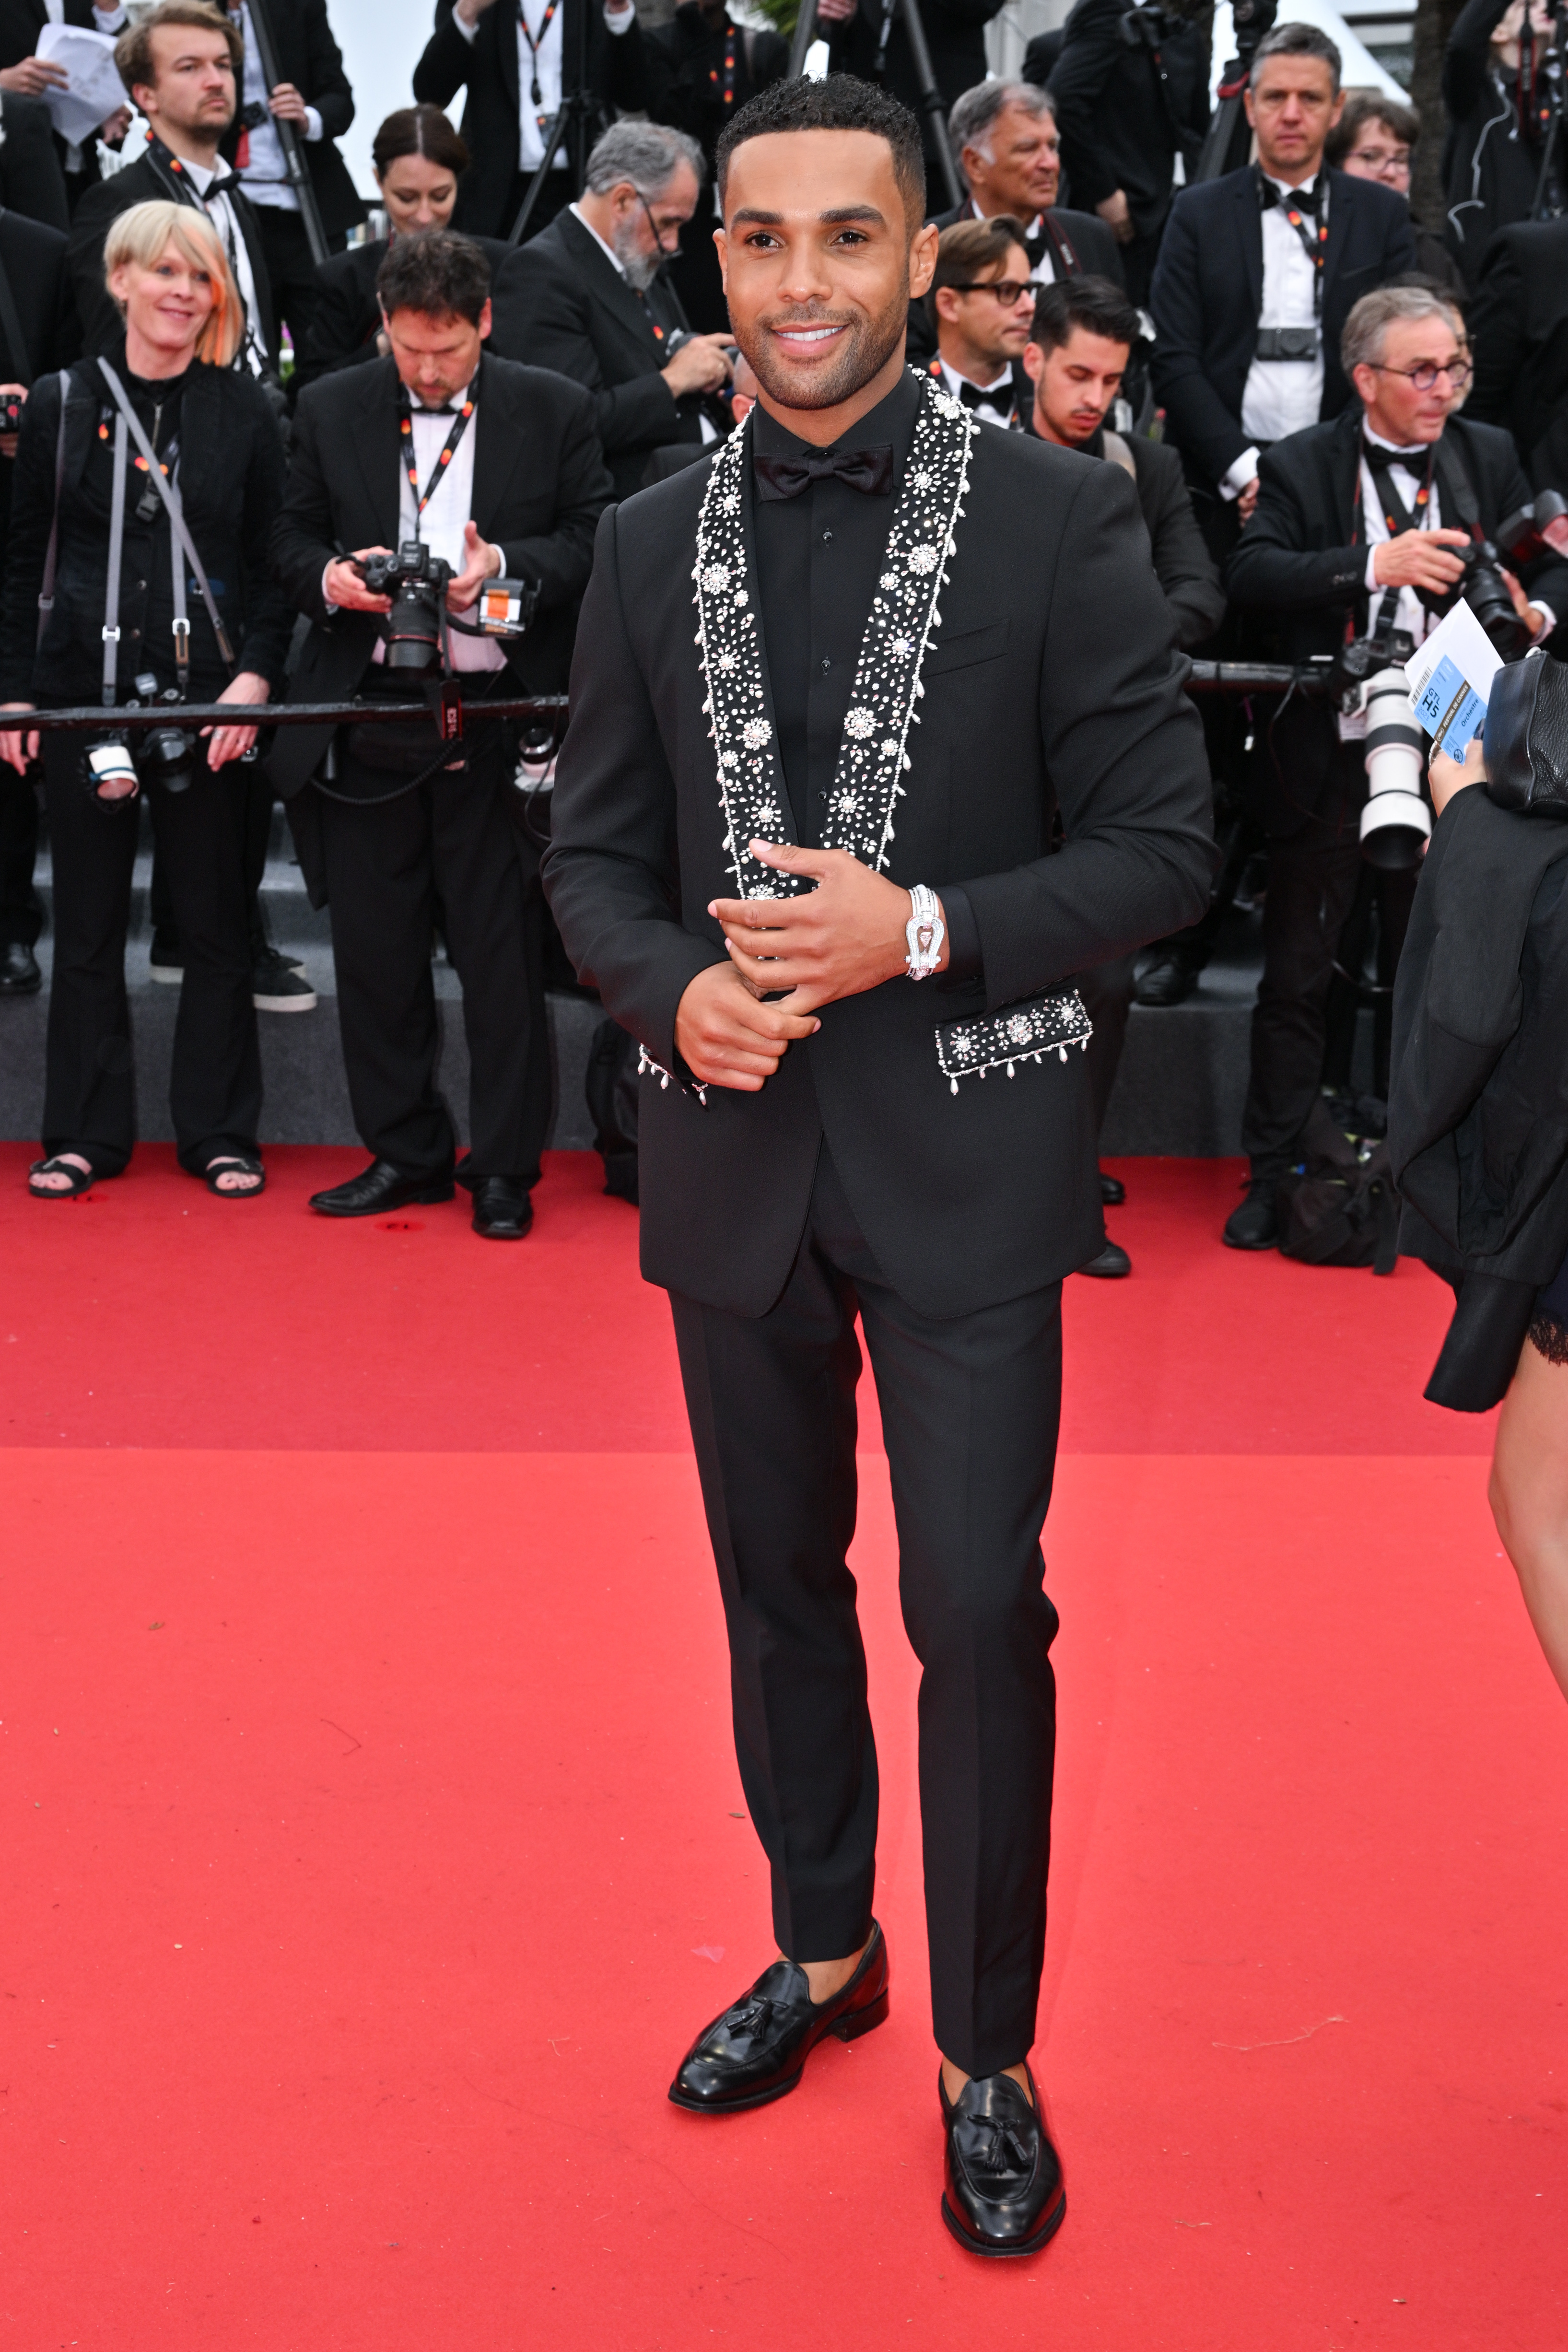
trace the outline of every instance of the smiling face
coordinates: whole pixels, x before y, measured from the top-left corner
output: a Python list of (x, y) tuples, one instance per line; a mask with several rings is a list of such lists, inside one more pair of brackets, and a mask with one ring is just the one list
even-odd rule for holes
[(869, 131), (814, 130), (762, 134), (741, 143), (730, 157), (725, 189), (725, 229), (717, 236), (733, 332), (761, 386), (763, 402), (805, 437), (824, 445), (892, 389), (901, 367), (909, 302), (930, 286), (939, 232), (909, 218), (887, 142)]
[(109, 292), (124, 308), (128, 331), (158, 352), (171, 356), (194, 349), (219, 299), (210, 269), (190, 257), (173, 238), (156, 260), (148, 267), (130, 260), (116, 267), (108, 278)]

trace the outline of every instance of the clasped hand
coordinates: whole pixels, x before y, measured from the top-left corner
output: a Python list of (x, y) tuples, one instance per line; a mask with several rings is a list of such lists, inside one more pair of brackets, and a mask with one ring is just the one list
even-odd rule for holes
[(751, 853), (765, 866), (809, 877), (817, 887), (795, 898), (711, 901), (708, 910), (723, 928), (730, 963), (711, 967), (689, 984), (678, 1009), (675, 1042), (684, 1062), (701, 1083), (755, 1092), (776, 1069), (790, 1043), (817, 1031), (816, 1007), (876, 987), (905, 971), (910, 894), (840, 850), (816, 851), (753, 841)]

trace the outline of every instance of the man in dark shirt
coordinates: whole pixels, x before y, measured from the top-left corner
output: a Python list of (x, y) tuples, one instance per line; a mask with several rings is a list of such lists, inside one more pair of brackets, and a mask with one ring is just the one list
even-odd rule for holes
[[(726, 288), (735, 335), (762, 387), (752, 417), (714, 454), (605, 516), (579, 633), (545, 883), (569, 952), (644, 1051), (639, 1126), (642, 1269), (668, 1289), (730, 1639), (742, 1785), (771, 1865), (779, 1959), (696, 2040), (670, 2087), (678, 2105), (718, 2116), (792, 2091), (818, 2040), (862, 2035), (888, 2014), (887, 1947), (872, 1916), (878, 1781), (851, 1575), (858, 1311), (877, 1372), (900, 1533), (905, 1619), (921, 1663), (921, 1777), (932, 1996), (947, 2137), (946, 2226), (979, 2254), (1032, 2253), (1060, 2223), (1066, 2199), (1029, 2069), (1043, 1946), (1055, 1701), (1040, 1549), (1058, 1412), (1060, 1280), (1104, 1243), (1082, 1061), (1083, 1015), (1067, 977), (1199, 910), (1210, 859), (1206, 772), (1130, 485), (1121, 471), (986, 425), (903, 362), (907, 310), (932, 274), (919, 127), (884, 91), (840, 76), (776, 84), (735, 118), (719, 149)], [(1058, 796), (1068, 845), (1050, 854)]]

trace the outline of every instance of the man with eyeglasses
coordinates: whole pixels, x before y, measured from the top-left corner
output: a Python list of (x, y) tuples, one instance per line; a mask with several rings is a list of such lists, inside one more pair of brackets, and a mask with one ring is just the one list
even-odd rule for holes
[[(1392, 286), (1363, 296), (1347, 319), (1340, 356), (1358, 398), (1339, 418), (1286, 437), (1263, 455), (1258, 503), (1230, 562), (1228, 585), (1233, 603), (1276, 624), (1279, 656), (1292, 662), (1333, 653), (1345, 640), (1405, 630), (1419, 646), (1464, 573), (1460, 553), (1527, 500), (1531, 492), (1509, 435), (1456, 413), (1471, 377), (1458, 312), (1432, 289)], [(1341, 937), (1362, 869), (1357, 815), (1365, 797), (1365, 718), (1339, 716), (1325, 700), (1291, 698), (1264, 733), (1250, 772), (1256, 814), (1269, 841), (1269, 873), (1264, 916), (1265, 967), (1254, 1015), (1243, 1142), (1250, 1161), (1247, 1195), (1224, 1229), (1227, 1246), (1260, 1251), (1277, 1245), (1276, 1185), (1294, 1163), (1322, 1075), (1326, 1006)], [(1568, 564), (1550, 556), (1527, 567), (1523, 582), (1505, 573), (1516, 606), (1538, 643), (1568, 610)], [(1414, 892), (1414, 874), (1383, 893), (1384, 964), (1392, 972)]]
[(1037, 288), (1031, 276), (1020, 223), (1005, 215), (994, 220), (962, 220), (942, 231), (934, 276), (925, 302), (939, 347), (929, 372), (983, 422), (1006, 429), (1021, 429), (1028, 406), (1028, 384), (1020, 362), (1029, 339)]
[(584, 194), (503, 264), (495, 285), (491, 346), (498, 356), (555, 371), (584, 385), (594, 397), (598, 431), (619, 499), (640, 488), (652, 450), (675, 442), (710, 443), (721, 436), (703, 403), (728, 384), (730, 337), (725, 333), (694, 334), (662, 264), (679, 250), (681, 231), (696, 210), (706, 164), (698, 142), (675, 128), (627, 120), (605, 131), (590, 152)]
[[(1324, 151), (1324, 163), (1352, 177), (1376, 181), (1409, 203), (1413, 151), (1420, 134), (1420, 119), (1415, 109), (1373, 87), (1348, 90), (1341, 118), (1329, 135)], [(1464, 277), (1442, 236), (1411, 215), (1418, 272), (1462, 302), (1468, 293)]]

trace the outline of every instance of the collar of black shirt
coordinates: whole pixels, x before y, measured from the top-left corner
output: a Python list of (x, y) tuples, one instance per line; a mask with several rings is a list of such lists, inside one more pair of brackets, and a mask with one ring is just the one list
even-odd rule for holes
[[(924, 394), (920, 379), (906, 368), (892, 391), (842, 434), (830, 448), (850, 450), (890, 442), (894, 454), (896, 489), (911, 446)], [(819, 445), (805, 442), (787, 428), (760, 403), (753, 412), (753, 449), (768, 457), (797, 456), (813, 452)]]

